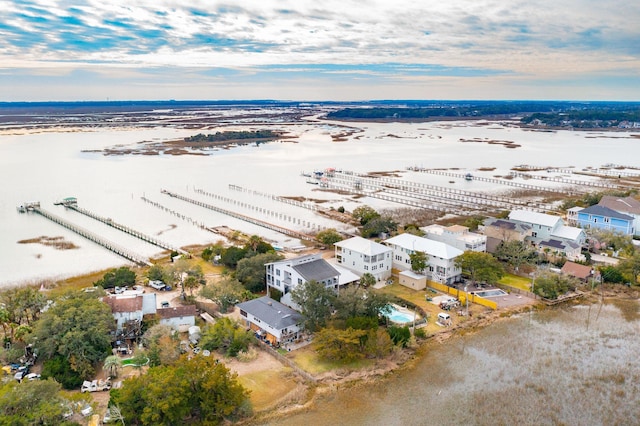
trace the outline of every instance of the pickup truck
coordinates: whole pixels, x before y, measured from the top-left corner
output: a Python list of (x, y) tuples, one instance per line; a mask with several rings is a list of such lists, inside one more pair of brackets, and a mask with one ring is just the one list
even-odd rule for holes
[(84, 381), (81, 388), (81, 392), (90, 392), (103, 391), (111, 389), (111, 383), (110, 378), (105, 379), (107, 380), (102, 380)]
[(152, 280), (150, 281), (149, 282), (149, 286), (155, 289), (160, 291), (165, 289), (166, 286), (164, 282), (159, 280)]

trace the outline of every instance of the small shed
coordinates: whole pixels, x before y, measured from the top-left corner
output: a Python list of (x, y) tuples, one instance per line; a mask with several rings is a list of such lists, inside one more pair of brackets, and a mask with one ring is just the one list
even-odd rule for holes
[(422, 290), (426, 288), (426, 276), (407, 270), (399, 273), (399, 284), (415, 290)]

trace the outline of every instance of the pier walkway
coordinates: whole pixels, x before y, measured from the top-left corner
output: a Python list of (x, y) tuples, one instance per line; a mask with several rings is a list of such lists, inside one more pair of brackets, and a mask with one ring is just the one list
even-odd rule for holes
[(112, 219), (101, 216), (86, 209), (77, 206), (77, 204), (63, 204), (66, 208), (70, 209), (99, 221), (107, 225), (126, 233), (163, 249), (176, 252), (186, 256), (190, 256), (190, 253), (180, 248), (171, 245), (158, 239), (131, 228), (113, 221)]
[(152, 266), (152, 264), (149, 260), (118, 245), (86, 229), (76, 225), (62, 218), (51, 213), (40, 207), (38, 202), (38, 205), (33, 205), (28, 208), (28, 211), (36, 213), (54, 222), (89, 240), (102, 246), (126, 259), (131, 261), (141, 266)]
[[(582, 193), (570, 188), (555, 188), (516, 182), (506, 179), (501, 179), (478, 176), (472, 176), (472, 180), (485, 182), (515, 187), (534, 191), (543, 192), (559, 193), (575, 195)], [(428, 169), (417, 167), (407, 167), (407, 170), (438, 175), (464, 179), (466, 178), (466, 174), (449, 172), (445, 170)]]
[[(315, 241), (314, 237), (310, 235), (283, 227), (238, 213), (224, 209), (172, 192), (165, 190), (161, 190), (162, 193), (170, 196), (199, 206), (244, 221), (290, 236), (303, 240), (310, 241)], [(203, 193), (205, 192), (197, 189), (196, 192), (200, 191)]]
[(422, 203), (423, 207), (446, 212), (453, 212), (461, 209), (476, 210), (479, 205), (501, 209), (510, 209), (514, 207), (540, 212), (547, 212), (553, 210), (551, 206), (540, 203), (526, 201), (490, 194), (485, 194), (410, 181), (386, 177), (377, 177), (351, 172), (335, 172), (332, 176), (328, 176), (325, 181), (332, 181), (336, 183), (351, 184), (372, 189), (410, 198), (417, 198), (446, 206), (442, 207), (435, 205), (426, 205)]

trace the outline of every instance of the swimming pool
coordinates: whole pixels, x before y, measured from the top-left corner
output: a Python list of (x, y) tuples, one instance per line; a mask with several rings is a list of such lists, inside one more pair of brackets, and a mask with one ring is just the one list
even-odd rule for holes
[[(414, 321), (414, 313), (403, 310), (401, 312), (400, 308), (394, 305), (390, 305), (391, 311), (387, 316), (389, 320), (395, 323), (402, 324), (410, 323)], [(417, 315), (415, 319), (418, 319)]]
[(480, 291), (473, 293), (477, 296), (485, 298), (498, 297), (503, 296), (508, 294), (508, 293), (500, 289), (494, 289), (490, 290)]

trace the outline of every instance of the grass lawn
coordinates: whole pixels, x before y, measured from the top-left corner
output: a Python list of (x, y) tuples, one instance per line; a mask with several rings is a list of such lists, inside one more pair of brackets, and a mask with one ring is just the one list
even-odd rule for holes
[(423, 290), (414, 290), (404, 286), (397, 283), (386, 286), (380, 289), (374, 290), (376, 291), (395, 296), (409, 301), (421, 307), (426, 310), (428, 310), (430, 303), (426, 301), (426, 292)]
[(324, 360), (319, 358), (312, 345), (310, 345), (289, 353), (294, 362), (301, 368), (313, 375), (323, 373), (329, 371), (342, 369), (353, 370), (357, 370), (374, 365), (376, 360), (367, 359), (357, 360), (348, 363), (342, 362)]
[(250, 391), (250, 399), (255, 410), (258, 411), (268, 408), (269, 405), (283, 397), (296, 387), (296, 382), (283, 376), (283, 370), (264, 370), (257, 372), (248, 374), (238, 377), (239, 382)]
[(511, 274), (505, 274), (501, 280), (497, 281), (501, 284), (516, 288), (523, 290), (530, 291), (531, 279)]

